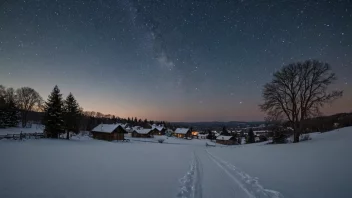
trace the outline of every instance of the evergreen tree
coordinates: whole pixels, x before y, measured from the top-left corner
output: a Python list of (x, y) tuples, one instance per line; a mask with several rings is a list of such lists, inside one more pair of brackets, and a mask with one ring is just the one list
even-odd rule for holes
[(145, 118), (144, 123), (148, 123), (148, 120), (146, 119)]
[(221, 135), (226, 136), (230, 136), (230, 134), (226, 128), (225, 125), (222, 130), (222, 131)]
[(67, 134), (66, 139), (69, 139), (69, 132), (71, 131), (77, 133), (79, 132), (79, 123), (81, 115), (79, 105), (73, 95), (70, 93), (67, 97), (64, 103), (64, 109), (63, 107), (64, 113), (64, 129), (66, 130)]
[(135, 117), (134, 122), (137, 123), (137, 117)]
[(63, 132), (64, 128), (63, 113), (63, 107), (62, 94), (60, 94), (60, 91), (57, 85), (56, 85), (51, 93), (48, 98), (48, 100), (45, 104), (45, 109), (44, 107), (45, 114), (43, 118), (43, 123), (45, 126), (45, 133), (51, 138), (58, 138), (60, 133)]
[(255, 143), (255, 136), (252, 128), (250, 128), (248, 132), (247, 140), (246, 143)]
[(0, 95), (0, 128), (5, 128), (6, 126), (6, 120), (5, 122), (6, 114), (6, 103), (4, 99), (4, 97), (3, 99)]
[(6, 92), (5, 91), (5, 87), (1, 85), (0, 86), (0, 128), (4, 128), (6, 127), (5, 123), (6, 111), (6, 103), (5, 96)]
[(13, 99), (13, 98), (8, 101), (6, 111), (6, 126), (9, 127), (14, 127), (18, 126), (19, 120), (19, 112), (15, 104), (15, 102)]
[(127, 123), (131, 123), (131, 120), (128, 116)]

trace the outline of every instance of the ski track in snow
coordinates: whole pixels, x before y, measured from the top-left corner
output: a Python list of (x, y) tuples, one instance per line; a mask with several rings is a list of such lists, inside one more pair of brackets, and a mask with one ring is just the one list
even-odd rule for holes
[(195, 153), (193, 153), (193, 159), (191, 162), (189, 171), (186, 173), (184, 177), (180, 179), (180, 190), (177, 196), (177, 197), (182, 198), (200, 198), (202, 197), (201, 178), (202, 170), (200, 166), (199, 168), (200, 162), (200, 161), (198, 157), (197, 157)]
[(233, 165), (228, 162), (225, 161), (220, 159), (212, 154), (207, 150), (206, 150), (211, 160), (220, 168), (237, 184), (234, 185), (238, 185), (248, 196), (248, 198), (284, 198), (284, 196), (279, 192), (273, 190), (267, 189), (266, 189), (258, 182), (258, 178), (249, 176), (249, 175), (242, 171), (241, 171)]

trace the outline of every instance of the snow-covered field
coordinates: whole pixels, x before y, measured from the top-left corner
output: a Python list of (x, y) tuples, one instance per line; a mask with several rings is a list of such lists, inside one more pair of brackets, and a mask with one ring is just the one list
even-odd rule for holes
[(130, 197), (151, 197), (155, 198), (178, 197), (192, 198), (235, 197), (243, 198), (266, 197), (293, 198), (352, 197), (352, 159), (350, 153), (352, 149), (352, 128), (345, 128), (335, 131), (322, 134), (314, 134), (313, 139), (299, 144), (271, 145), (256, 144), (240, 146), (220, 147), (205, 147), (206, 140), (187, 140), (172, 138), (168, 138), (165, 143), (143, 142), (134, 139), (129, 143), (107, 142), (95, 140), (75, 138), (71, 141), (63, 140), (32, 140), (20, 141), (6, 140), (0, 141), (0, 197), (13, 198), (55, 197), (76, 198), (85, 197), (89, 198)]

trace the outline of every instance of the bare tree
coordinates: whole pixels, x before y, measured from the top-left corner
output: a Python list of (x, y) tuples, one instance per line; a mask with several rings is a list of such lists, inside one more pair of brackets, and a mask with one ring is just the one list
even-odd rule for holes
[(6, 92), (6, 91), (5, 87), (2, 85), (0, 85), (0, 96), (4, 96)]
[(15, 91), (14, 89), (10, 87), (11, 88), (7, 88), (5, 94), (5, 99), (7, 102), (11, 101), (15, 101), (16, 97)]
[(316, 60), (306, 60), (308, 61), (290, 64), (284, 67), (279, 71), (275, 73), (272, 81), (264, 86), (262, 96), (264, 100), (264, 103), (260, 105), (261, 110), (265, 112), (269, 115), (282, 116), (291, 123), (294, 130), (294, 142), (298, 142), (301, 131), (302, 130), (301, 121), (320, 114), (320, 110), (325, 104), (329, 103), (342, 96), (343, 92), (341, 91), (335, 91), (329, 92), (327, 87), (336, 80), (336, 76), (331, 70), (329, 64), (320, 62)]
[(42, 103), (43, 100), (39, 93), (37, 92), (33, 89), (29, 87), (23, 87), (16, 90), (16, 103), (21, 111), (22, 125), (22, 127), (25, 127), (27, 123), (27, 116), (29, 111), (33, 111), (36, 110), (41, 109), (40, 107)]

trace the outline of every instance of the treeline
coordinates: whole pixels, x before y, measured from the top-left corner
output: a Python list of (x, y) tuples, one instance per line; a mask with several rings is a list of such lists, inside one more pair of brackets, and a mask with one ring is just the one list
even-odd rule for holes
[(0, 128), (15, 127), (21, 122), (22, 127), (26, 127), (29, 121), (32, 122), (41, 123), (45, 125), (47, 134), (51, 137), (56, 138), (61, 133), (67, 132), (67, 139), (69, 131), (76, 132), (76, 133), (82, 130), (89, 131), (101, 123), (107, 124), (120, 123), (128, 124), (132, 126), (140, 126), (147, 128), (154, 124), (158, 125), (162, 124), (167, 127), (171, 127), (171, 124), (164, 121), (157, 121), (142, 119), (135, 117), (121, 118), (114, 115), (91, 111), (84, 111), (71, 92), (64, 101), (59, 89), (56, 85), (46, 101), (43, 100), (39, 93), (32, 88), (28, 87), (22, 87), (15, 90), (14, 88), (7, 88), (0, 84)]
[(352, 113), (338, 113), (340, 114), (336, 114), (329, 116), (322, 116), (305, 120), (302, 124), (306, 132), (324, 132), (339, 128), (345, 127), (352, 126)]
[(28, 116), (29, 112), (34, 111), (40, 111), (43, 103), (42, 99), (38, 92), (31, 88), (27, 87), (23, 87), (16, 89), (11, 88), (7, 88), (0, 84), (0, 127), (4, 128), (9, 127), (13, 127), (17, 126), (20, 119), (23, 127), (27, 126)]
[(119, 123), (128, 124), (131, 126), (140, 126), (144, 128), (149, 128), (154, 124), (159, 125), (163, 125), (166, 127), (171, 127), (171, 124), (167, 122), (163, 121), (156, 121), (144, 119), (139, 119), (136, 117), (132, 118), (128, 117), (129, 118), (123, 118), (117, 117), (114, 115), (109, 114), (105, 115), (99, 112), (91, 111), (84, 111), (82, 120), (81, 125), (81, 130), (88, 131), (92, 130), (93, 128), (102, 123), (107, 124)]

